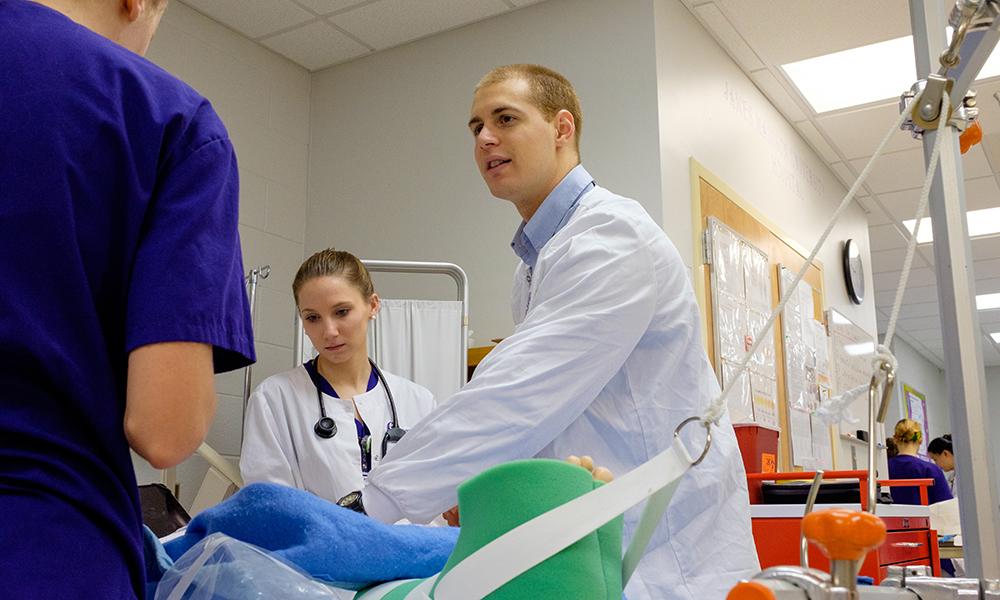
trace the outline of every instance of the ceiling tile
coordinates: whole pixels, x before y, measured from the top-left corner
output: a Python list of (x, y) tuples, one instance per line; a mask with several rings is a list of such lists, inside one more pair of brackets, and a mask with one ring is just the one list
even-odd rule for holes
[(996, 278), (992, 278), (980, 276), (977, 276), (975, 286), (975, 293), (977, 294), (1000, 293), (1000, 277)]
[[(874, 152), (890, 127), (900, 115), (896, 102), (856, 110), (821, 115), (816, 118), (819, 127), (826, 132), (834, 145), (849, 159), (868, 157)], [(920, 146), (920, 142), (913, 139), (909, 133), (901, 130), (894, 133), (887, 144), (885, 151), (890, 152), (905, 150)]]
[(965, 189), (966, 209), (970, 211), (1000, 206), (1000, 189), (994, 176), (975, 178), (971, 179), (967, 178), (965, 182)]
[[(936, 285), (930, 286), (920, 286), (908, 285), (906, 291), (904, 298), (904, 302), (911, 303), (930, 302), (937, 301), (937, 289)], [(876, 303), (878, 307), (890, 310), (895, 296), (896, 287), (892, 285), (891, 289), (879, 290), (875, 290), (874, 294)]]
[(869, 196), (855, 199), (858, 203), (866, 212), (869, 226), (873, 226), (890, 224), (894, 222), (885, 212), (876, 198)]
[[(867, 179), (867, 183), (876, 194), (906, 189), (921, 187), (925, 173), (922, 148), (917, 147), (909, 150), (887, 154), (880, 157), (873, 167)], [(863, 170), (868, 161), (868, 157), (850, 161), (851, 166), (859, 173)]]
[(294, 0), (299, 4), (320, 15), (327, 15), (331, 13), (346, 9), (353, 6), (366, 3), (367, 0)]
[(737, 24), (743, 36), (765, 61), (777, 65), (815, 56), (908, 35), (910, 22), (906, 0), (840, 0), (836, 2), (808, 2), (781, 0), (717, 0), (732, 23)]
[[(991, 279), (1000, 278), (1000, 258), (991, 258), (993, 259), (979, 260), (975, 261), (973, 265), (973, 270), (976, 278), (986, 280)], [(993, 256), (997, 256), (995, 253)]]
[(887, 225), (873, 226), (869, 227), (870, 247), (872, 252), (904, 248), (906, 244), (906, 240), (898, 231), (896, 225)]
[(920, 192), (919, 188), (882, 193), (878, 194), (878, 199), (881, 203), (891, 214), (894, 219), (898, 222), (909, 219), (913, 219), (916, 214), (917, 205), (919, 200)]
[(973, 258), (976, 262), (976, 273), (979, 277), (979, 262), (995, 260), (1000, 263), (1000, 236), (995, 236), (975, 238), (971, 240)]
[(906, 303), (904, 295), (904, 303), (901, 307), (900, 312), (900, 318), (931, 317), (939, 318), (939, 308), (937, 302), (916, 303), (912, 302)]
[[(750, 73), (750, 78), (772, 103), (785, 117), (789, 122), (794, 123), (805, 120), (807, 116), (795, 99), (782, 85), (776, 77), (769, 71), (764, 68)], [(832, 158), (825, 158), (829, 163), (839, 159), (833, 154), (831, 149)]]
[(707, 28), (734, 59), (746, 72), (758, 70), (765, 66), (725, 15), (716, 4), (708, 3), (694, 8), (694, 12)]
[(522, 7), (541, 2), (542, 0), (508, 0), (517, 7)]
[(808, 121), (803, 121), (795, 124), (795, 126), (810, 145), (818, 152), (822, 159), (828, 163), (832, 163), (840, 160), (833, 147), (826, 140), (812, 122)]
[(873, 273), (879, 273), (894, 272), (899, 270), (903, 255), (905, 254), (905, 248), (900, 248), (871, 253), (871, 269)]
[[(907, 282), (907, 287), (911, 286), (918, 287), (936, 285), (936, 279), (933, 269), (926, 268), (915, 268), (911, 269)], [(894, 272), (878, 273), (873, 275), (873, 278), (876, 290), (896, 290), (899, 283), (900, 272)]]
[(971, 179), (989, 176), (993, 174), (982, 146), (978, 145), (970, 149), (963, 157), (963, 176), (966, 180)]
[[(831, 168), (843, 184), (848, 190), (852, 186), (856, 179), (856, 177), (843, 162), (835, 162), (830, 165)], [(857, 192), (859, 197), (867, 193), (863, 188)]]
[[(906, 327), (905, 330), (910, 337), (936, 350), (942, 339), (939, 323), (936, 317), (934, 319), (914, 320), (907, 320), (907, 323), (926, 324), (928, 325), (933, 324), (938, 327), (922, 328), (919, 329), (915, 328)], [(901, 318), (899, 326), (903, 326), (903, 321)]]
[(981, 327), (982, 327), (990, 331), (997, 330), (1000, 325), (1000, 309), (994, 309), (988, 310), (979, 311), (979, 320)]
[(316, 70), (363, 55), (369, 50), (323, 21), (318, 21), (264, 40), (261, 43), (312, 71)]
[(383, 49), (487, 18), (509, 10), (509, 6), (501, 0), (382, 0), (330, 17), (330, 21), (377, 49)]
[(289, 0), (185, 0), (185, 3), (215, 20), (234, 29), (252, 38), (256, 38), (315, 19), (314, 15)]
[[(868, 178), (867, 182), (874, 192), (878, 194), (921, 187), (925, 175), (923, 149), (919, 146), (908, 150), (883, 155), (876, 163)], [(971, 149), (963, 158), (963, 175), (967, 180), (991, 175), (989, 165), (981, 148), (977, 146)], [(858, 173), (866, 166), (868, 158), (850, 160), (851, 165)]]

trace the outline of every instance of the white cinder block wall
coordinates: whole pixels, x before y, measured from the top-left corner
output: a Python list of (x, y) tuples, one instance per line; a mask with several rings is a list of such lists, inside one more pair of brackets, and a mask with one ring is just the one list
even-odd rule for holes
[[(255, 330), (258, 361), (253, 368), (254, 385), (269, 375), (292, 367), (294, 307), (289, 284), (303, 258), (305, 233), (307, 175), (308, 163), (310, 74), (303, 68), (207, 18), (179, 2), (173, 2), (169, 8), (146, 57), (183, 80), (207, 97), (225, 122), (236, 150), (240, 169), (240, 231), (245, 269), (269, 263), (272, 274), (258, 286)], [(241, 433), (243, 370), (217, 377), (218, 404), (216, 418), (206, 442), (235, 463), (238, 458)], [(189, 507), (204, 477), (208, 465), (196, 455), (178, 467), (181, 502)], [(142, 460), (135, 458), (139, 483), (159, 480), (160, 474)]]

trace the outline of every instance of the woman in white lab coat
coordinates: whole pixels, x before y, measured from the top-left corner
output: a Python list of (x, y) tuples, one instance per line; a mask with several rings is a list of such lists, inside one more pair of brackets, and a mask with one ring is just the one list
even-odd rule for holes
[(273, 482), (305, 490), (334, 502), (353, 490), (362, 489), (369, 470), (382, 459), (383, 455), (407, 430), (435, 407), (434, 397), (428, 390), (404, 378), (381, 372), (368, 356), (367, 331), (369, 321), (376, 318), (380, 303), (364, 263), (348, 252), (327, 249), (314, 254), (301, 265), (293, 283), (293, 293), (305, 331), (319, 355), (292, 370), (266, 378), (249, 398), (240, 467), (245, 483)]

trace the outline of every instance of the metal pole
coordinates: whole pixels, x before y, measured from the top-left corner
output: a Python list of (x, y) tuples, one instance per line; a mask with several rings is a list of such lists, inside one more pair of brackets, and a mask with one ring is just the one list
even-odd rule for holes
[[(985, 380), (980, 341), (981, 335), (974, 295), (974, 275), (967, 227), (962, 170), (957, 131), (943, 124), (938, 129), (925, 132), (923, 138), (925, 165), (929, 158), (937, 135), (945, 136), (930, 195), (930, 214), (933, 225), (935, 266), (944, 347), (945, 373), (953, 438), (966, 570), (971, 577), (1000, 579), (1000, 513), (984, 424), (988, 422), (985, 412)], [(946, 17), (941, 0), (910, 0), (910, 12), (918, 79), (938, 70), (938, 55), (947, 45), (945, 34)], [(965, 90), (957, 90), (959, 99), (964, 96)]]
[[(252, 329), (256, 330), (256, 292), (259, 279), (265, 279), (269, 276), (270, 270), (270, 265), (264, 265), (252, 269), (245, 278), (245, 282), (247, 286), (249, 309)], [(243, 401), (241, 414), (240, 447), (242, 449), (245, 425), (245, 418), (248, 402), (252, 389), (252, 365), (248, 365), (244, 370), (244, 378)]]

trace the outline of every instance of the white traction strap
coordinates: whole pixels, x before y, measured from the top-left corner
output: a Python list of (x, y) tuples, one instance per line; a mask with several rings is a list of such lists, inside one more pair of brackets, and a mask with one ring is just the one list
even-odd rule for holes
[(609, 483), (520, 525), (476, 551), (441, 577), (434, 593), (435, 600), (477, 600), (485, 597), (509, 581), (579, 540), (645, 499), (653, 496), (645, 509), (636, 532), (623, 560), (623, 586), (634, 571), (681, 478), (694, 462), (677, 436), (676, 436), (671, 447), (644, 464)]

